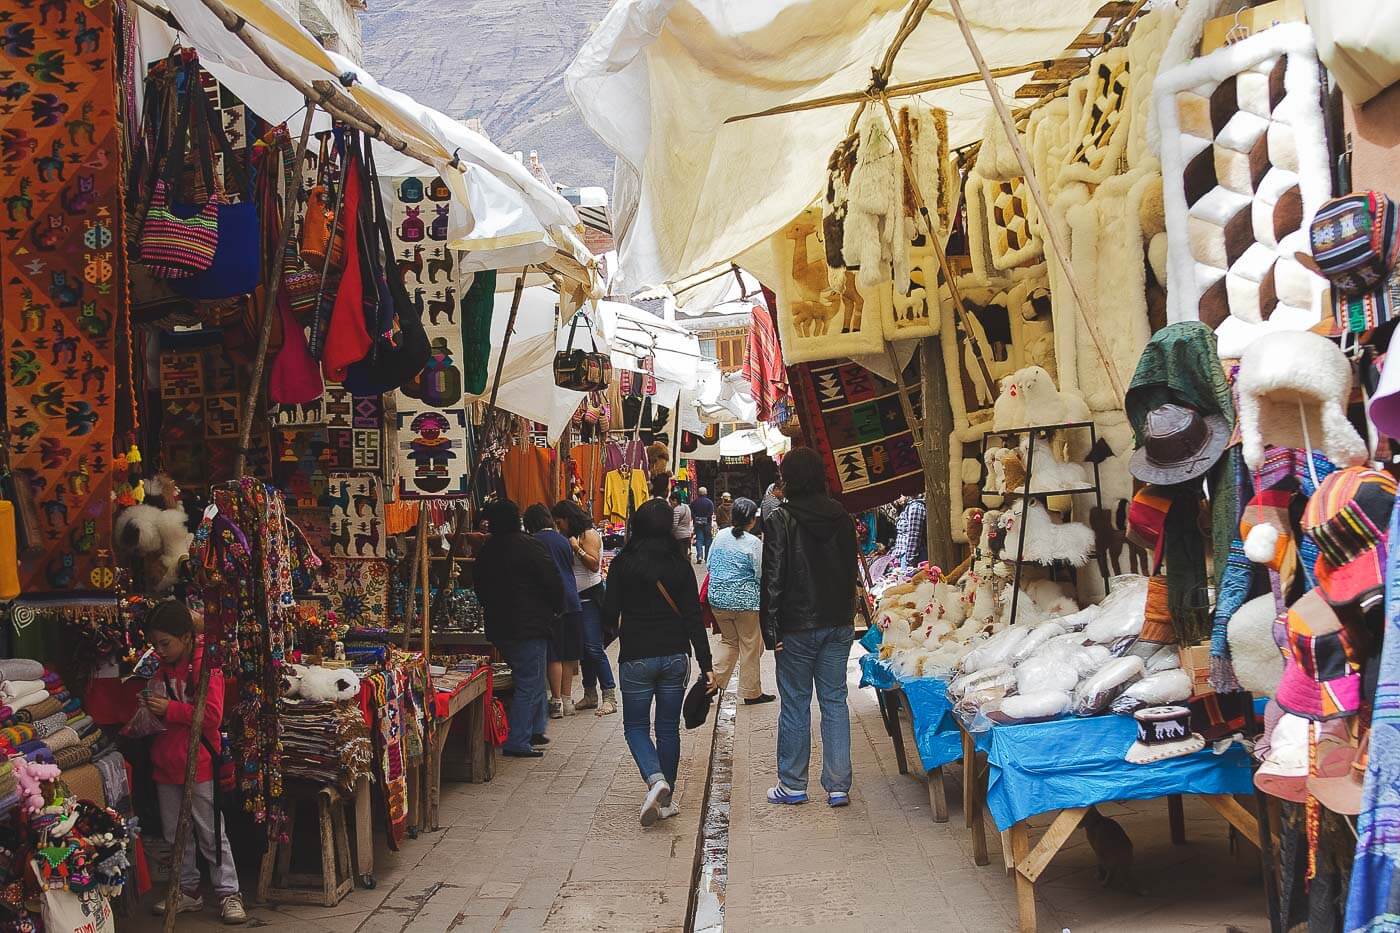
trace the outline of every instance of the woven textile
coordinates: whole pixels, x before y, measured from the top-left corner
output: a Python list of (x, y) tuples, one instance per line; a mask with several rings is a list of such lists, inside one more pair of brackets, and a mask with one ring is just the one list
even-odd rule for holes
[(384, 558), (386, 553), (386, 539), (383, 496), (380, 484), (376, 477), (367, 475), (331, 475), (326, 498), (330, 505), (329, 530), (330, 558)]
[(788, 393), (786, 373), (773, 320), (767, 309), (755, 304), (752, 308), (742, 372), (750, 385), (757, 408), (757, 420), (764, 422), (772, 420), (774, 404)]
[(6, 28), (6, 63), (20, 79), (7, 84), (1, 187), (6, 225), (0, 257), (5, 272), (0, 287), (6, 342), (6, 379), (11, 469), (32, 479), (43, 534), (20, 564), (23, 592), (106, 590), (112, 586), (110, 472), (117, 402), (116, 343), (125, 332), (124, 261), (120, 247), (122, 209), (112, 4), (54, 3), (40, 11), (12, 9)]
[[(466, 307), (472, 276), (460, 271), (460, 255), (445, 245), (452, 199), (445, 186), (421, 177), (384, 177), (380, 181), (398, 265), (404, 276), (404, 285), (420, 313), (431, 351), (423, 372), (391, 395), (397, 415), (398, 434), (395, 466), (400, 499), (453, 497), (465, 494), (470, 463), (466, 445), (467, 418), (464, 397), (464, 331), (475, 333), (482, 323), (479, 289), (473, 296), (473, 307)], [(473, 365), (473, 383), (481, 367)], [(482, 348), (474, 342), (474, 354), (480, 354)]]
[(325, 561), (325, 579), (331, 609), (335, 611), (340, 622), (355, 627), (383, 627), (388, 625), (389, 563), (383, 559), (351, 559), (332, 557)]
[[(161, 463), (181, 487), (200, 490), (232, 478), (237, 457), (240, 399), (246, 388), (247, 377), (221, 346), (185, 346), (163, 350), (159, 359), (162, 416), (160, 425)], [(255, 472), (266, 467), (255, 453), (248, 469)], [(260, 438), (255, 436), (252, 447), (261, 450)]]
[[(823, 454), (830, 493), (851, 512), (857, 512), (892, 501), (900, 495), (913, 495), (923, 489), (923, 476), (914, 438), (904, 417), (896, 386), (853, 362), (830, 362), (795, 365), (791, 371), (803, 427), (810, 445)], [(917, 411), (919, 395), (912, 391), (912, 403)]]

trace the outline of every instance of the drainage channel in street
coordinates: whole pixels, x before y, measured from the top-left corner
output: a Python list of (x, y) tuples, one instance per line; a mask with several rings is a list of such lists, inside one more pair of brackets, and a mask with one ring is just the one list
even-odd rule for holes
[(734, 684), (738, 676), (737, 669), (719, 697), (706, 783), (685, 927), (688, 933), (721, 933), (724, 928), (725, 895), (727, 884), (733, 758), (737, 700)]

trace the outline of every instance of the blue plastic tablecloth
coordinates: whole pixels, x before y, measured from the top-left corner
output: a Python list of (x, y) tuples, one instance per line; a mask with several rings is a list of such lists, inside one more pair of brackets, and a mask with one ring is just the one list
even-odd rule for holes
[[(900, 687), (907, 698), (913, 719), (912, 730), (925, 772), (962, 758), (961, 736), (947, 694), (947, 681), (938, 678), (895, 675), (887, 662), (881, 661), (875, 652), (861, 656), (860, 662), (862, 671), (861, 686), (871, 686), (884, 691)], [(878, 637), (874, 645), (878, 649)]]
[(986, 733), (989, 770), (986, 804), (999, 830), (1005, 830), (1025, 818), (1045, 812), (1117, 800), (1149, 799), (1174, 794), (1229, 794), (1254, 792), (1250, 758), (1239, 743), (1234, 743), (1223, 755), (1216, 756), (1209, 747), (1194, 754), (1143, 765), (1126, 763), (1124, 756), (1136, 738), (1136, 727), (1132, 716), (1106, 715), (1097, 717), (995, 727)]

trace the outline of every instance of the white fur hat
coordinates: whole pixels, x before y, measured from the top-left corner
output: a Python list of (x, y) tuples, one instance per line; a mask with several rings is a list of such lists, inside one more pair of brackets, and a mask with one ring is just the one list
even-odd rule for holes
[(1242, 688), (1258, 696), (1273, 696), (1283, 673), (1283, 658), (1274, 640), (1275, 601), (1272, 592), (1248, 601), (1235, 612), (1228, 621), (1227, 632), (1231, 663)]
[(1238, 379), (1239, 401), (1238, 417), (1245, 462), (1252, 471), (1262, 467), (1266, 445), (1297, 448), (1312, 446), (1339, 467), (1358, 465), (1366, 461), (1367, 446), (1345, 415), (1353, 383), (1350, 363), (1336, 343), (1314, 332), (1278, 332), (1260, 336), (1242, 352)]

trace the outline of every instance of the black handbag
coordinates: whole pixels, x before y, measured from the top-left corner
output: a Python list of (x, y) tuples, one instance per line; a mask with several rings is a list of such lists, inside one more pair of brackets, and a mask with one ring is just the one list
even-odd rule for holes
[[(565, 349), (556, 351), (553, 363), (555, 384), (562, 388), (583, 392), (600, 391), (606, 389), (611, 382), (612, 368), (610, 355), (598, 351), (591, 321), (581, 309), (574, 316), (571, 323), (568, 343)], [(580, 318), (584, 323), (588, 331), (592, 351), (587, 351), (573, 346)]]

